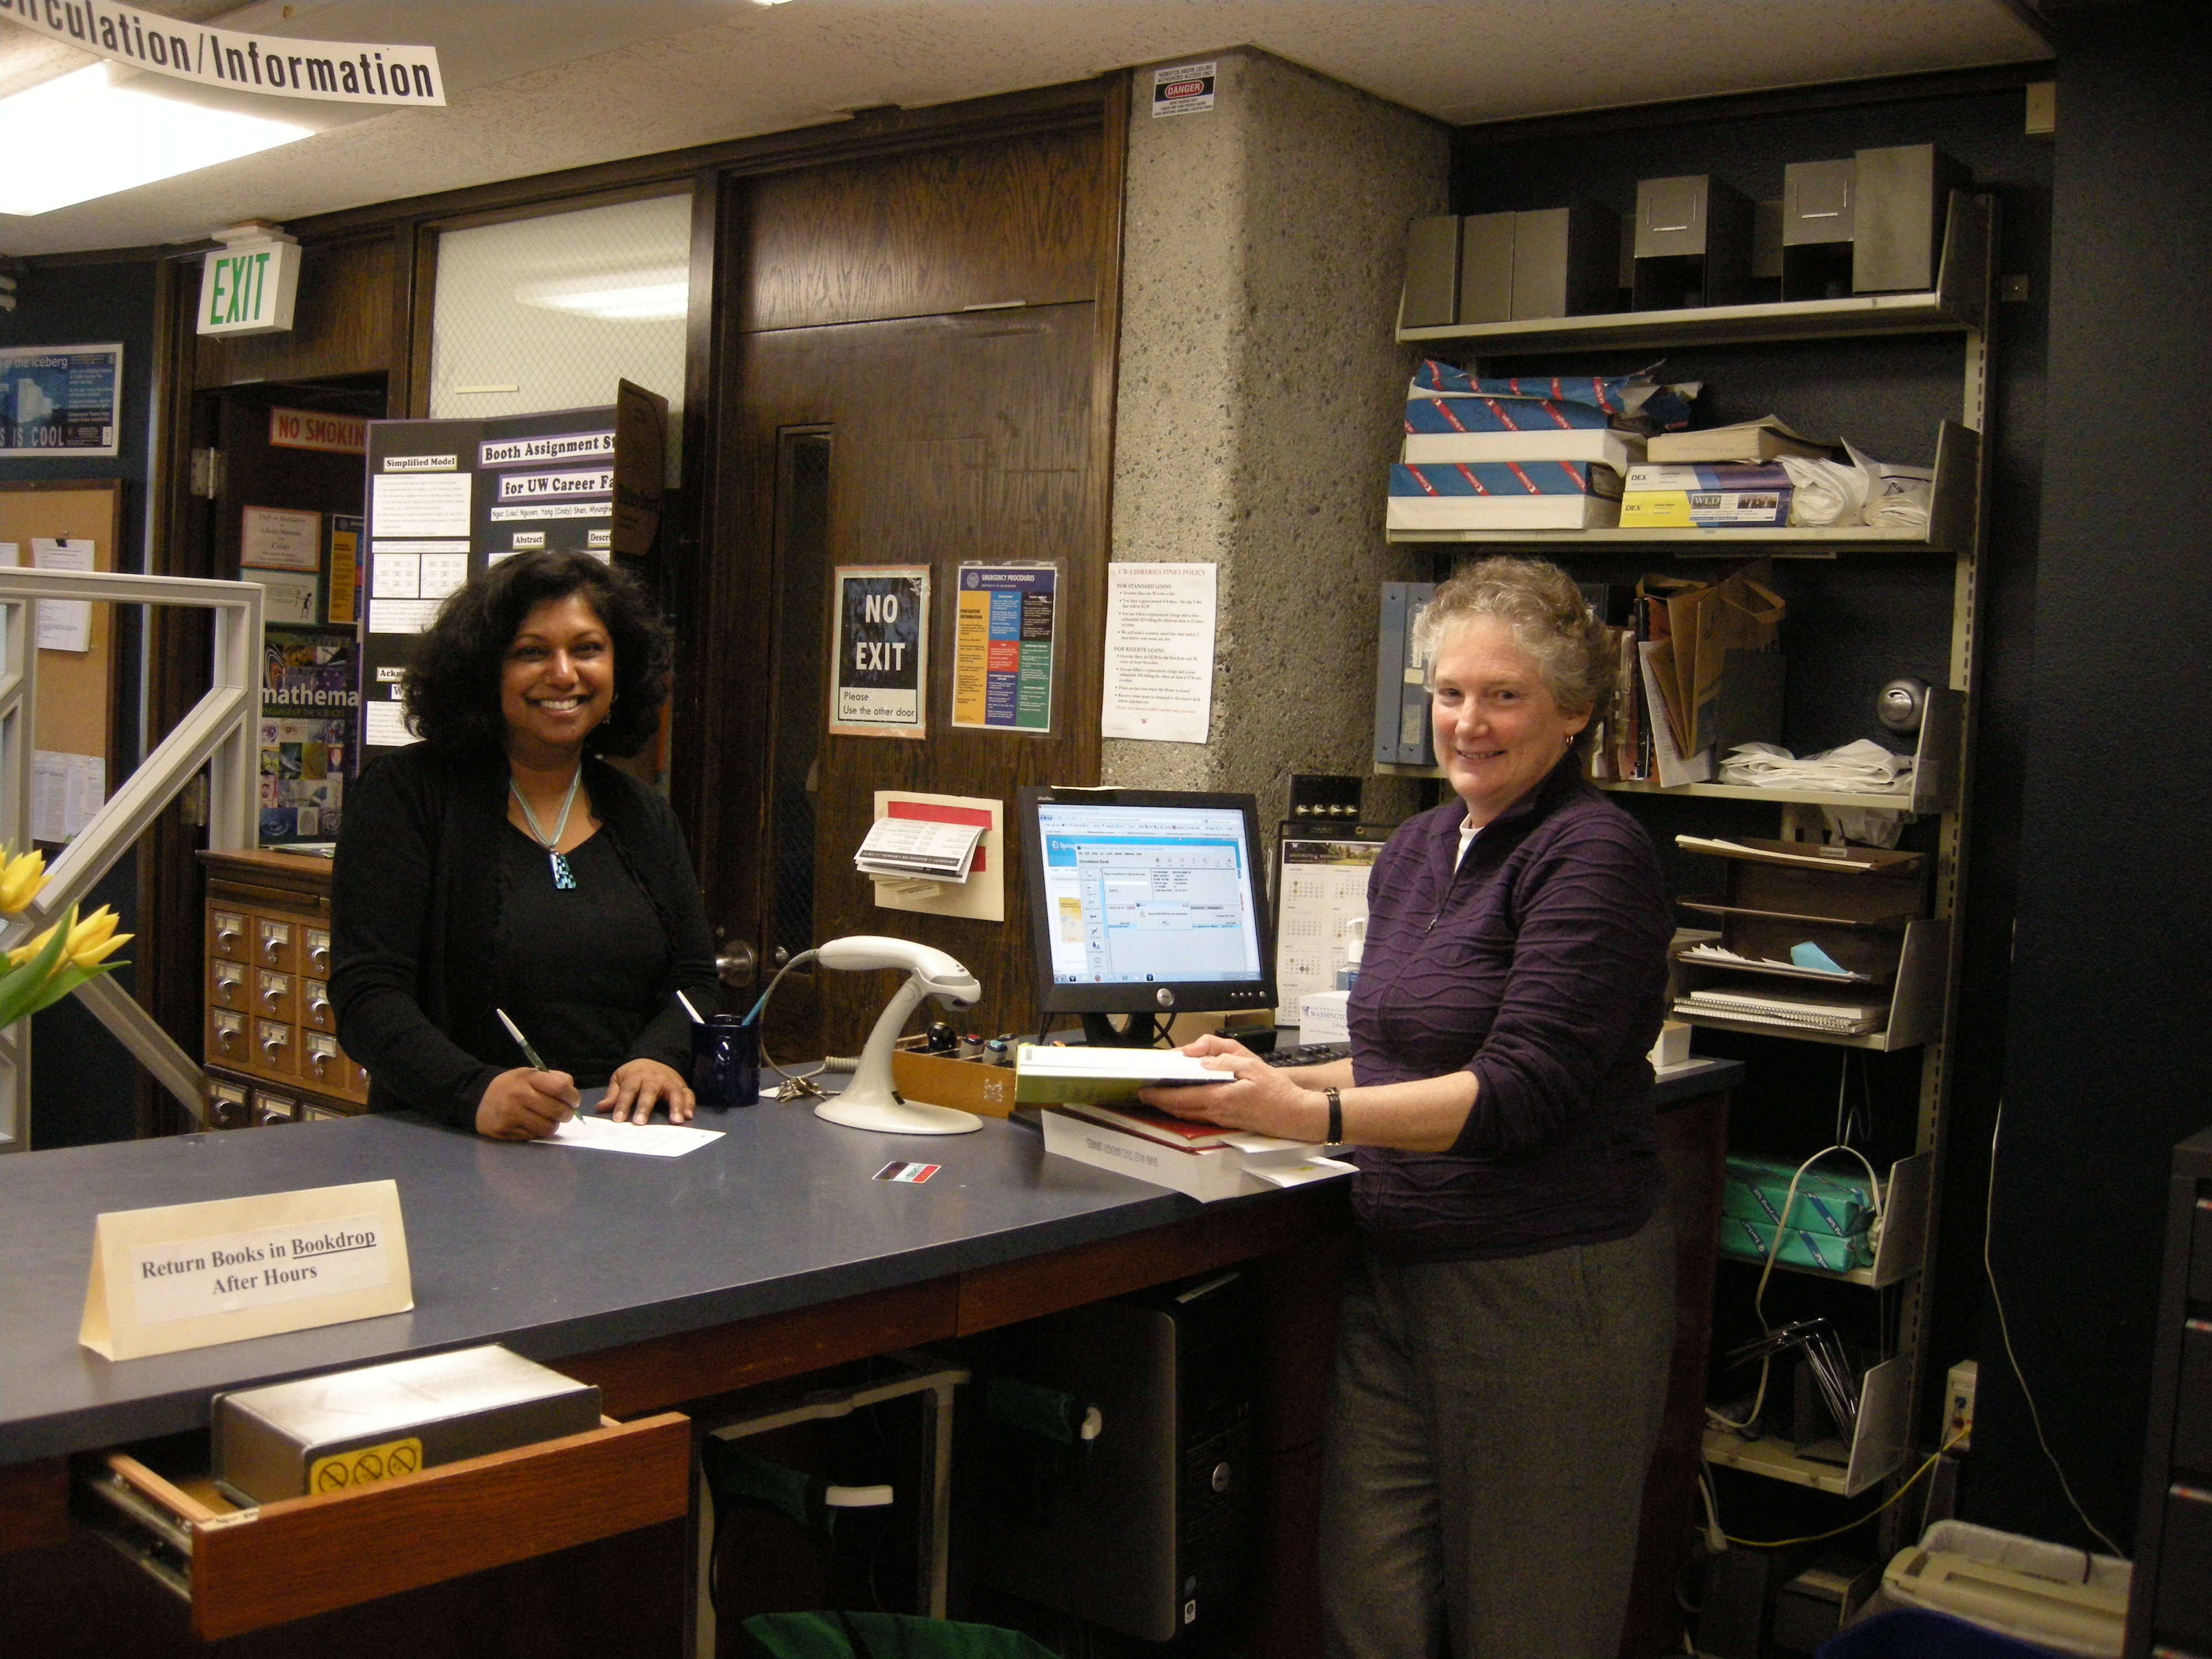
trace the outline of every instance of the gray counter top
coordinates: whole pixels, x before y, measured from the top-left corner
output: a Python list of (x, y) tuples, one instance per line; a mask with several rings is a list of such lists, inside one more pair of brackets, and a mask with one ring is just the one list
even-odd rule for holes
[[(804, 1106), (772, 1104), (697, 1119), (725, 1135), (677, 1159), (485, 1140), (400, 1115), (48, 1152), (0, 1160), (0, 1464), (204, 1426), (211, 1393), (337, 1366), (495, 1340), (543, 1362), (896, 1286), (1139, 1231), (1199, 1212), (1196, 1201), (1121, 1175), (1045, 1157), (1035, 1133), (994, 1121), (962, 1137), (894, 1137), (821, 1123)], [(387, 1178), (398, 1181), (413, 1275), (412, 1312), (133, 1361), (109, 1362), (76, 1343), (98, 1213)], [(940, 1173), (921, 1186), (871, 1178), (890, 1160), (942, 1163)]]
[[(324, 1369), (495, 1340), (542, 1362), (835, 1301), (1139, 1231), (1200, 1213), (1197, 1201), (1124, 1176), (1045, 1156), (1033, 1130), (987, 1119), (980, 1133), (944, 1139), (877, 1135), (823, 1124), (803, 1105), (769, 1104), (697, 1119), (724, 1136), (676, 1159), (485, 1140), (400, 1115), (48, 1152), (0, 1159), (0, 1465), (204, 1426), (211, 1394)], [(95, 1218), (100, 1212), (383, 1179), (398, 1182), (416, 1303), (411, 1312), (138, 1360), (111, 1363), (76, 1343)], [(1741, 1066), (1715, 1061), (1662, 1079), (1656, 1094), (1664, 1106), (1733, 1085)], [(941, 1163), (942, 1170), (923, 1185), (872, 1179), (891, 1160)], [(1273, 1194), (1227, 1201), (1265, 1205)]]

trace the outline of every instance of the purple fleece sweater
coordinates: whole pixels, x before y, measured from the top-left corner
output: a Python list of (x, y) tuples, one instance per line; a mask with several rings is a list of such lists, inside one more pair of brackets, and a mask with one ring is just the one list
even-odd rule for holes
[(1371, 1245), (1395, 1259), (1447, 1260), (1510, 1257), (1632, 1236), (1658, 1206), (1665, 1181), (1653, 1119), (1648, 1052), (1662, 1024), (1671, 916), (1656, 854), (1642, 826), (1583, 780), (1571, 756), (1537, 787), (1480, 833), (1455, 871), (1464, 807), (1455, 799), (1403, 824), (1378, 858), (1369, 883), (1369, 933), (1349, 1011), (1356, 1081), (1363, 1086), (1473, 1071), (1479, 1095), (1454, 1148), (1441, 1155), (1358, 1148), (1353, 1207)]

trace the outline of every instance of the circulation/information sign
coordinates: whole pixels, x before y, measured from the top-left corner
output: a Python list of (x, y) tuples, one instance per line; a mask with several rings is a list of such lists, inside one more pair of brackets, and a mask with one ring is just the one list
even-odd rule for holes
[(1048, 564), (1024, 566), (963, 565), (958, 571), (953, 677), (952, 725), (1043, 734), (1050, 731), (1059, 568)]

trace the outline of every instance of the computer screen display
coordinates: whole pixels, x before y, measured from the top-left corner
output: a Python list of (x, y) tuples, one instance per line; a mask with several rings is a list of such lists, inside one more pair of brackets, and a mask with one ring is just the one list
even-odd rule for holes
[(1272, 1006), (1272, 957), (1254, 800), (1249, 796), (1158, 792), (1024, 790), (1022, 805), (1040, 987), (1047, 1010), (1078, 1012), (1208, 1011)]

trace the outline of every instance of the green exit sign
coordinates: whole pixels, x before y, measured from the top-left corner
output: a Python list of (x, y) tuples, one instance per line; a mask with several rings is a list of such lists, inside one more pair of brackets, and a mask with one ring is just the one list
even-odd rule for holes
[(196, 332), (213, 336), (244, 336), (289, 331), (292, 328), (299, 270), (300, 247), (289, 237), (232, 244), (205, 255)]

